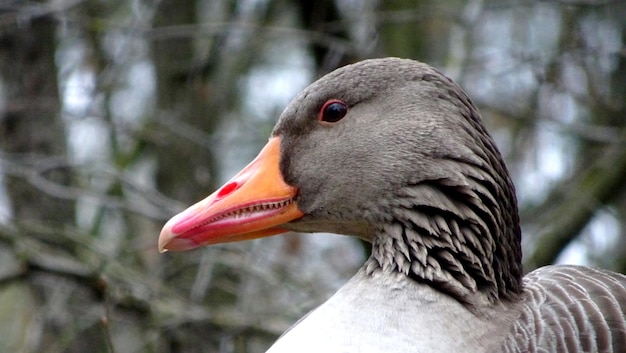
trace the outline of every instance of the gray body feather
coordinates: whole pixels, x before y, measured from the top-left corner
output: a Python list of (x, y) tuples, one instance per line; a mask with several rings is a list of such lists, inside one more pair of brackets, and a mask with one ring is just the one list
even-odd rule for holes
[(500, 351), (505, 352), (568, 352), (572, 353), (595, 352), (613, 353), (626, 352), (626, 277), (612, 272), (577, 266), (548, 266), (532, 272), (524, 278), (524, 292), (520, 314)]

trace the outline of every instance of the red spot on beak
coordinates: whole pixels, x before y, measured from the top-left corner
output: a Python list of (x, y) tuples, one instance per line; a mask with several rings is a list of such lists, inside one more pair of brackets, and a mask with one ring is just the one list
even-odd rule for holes
[(240, 185), (236, 182), (230, 182), (232, 183), (228, 183), (221, 188), (218, 192), (216, 196), (217, 196), (217, 199), (221, 198), (230, 194), (239, 188)]

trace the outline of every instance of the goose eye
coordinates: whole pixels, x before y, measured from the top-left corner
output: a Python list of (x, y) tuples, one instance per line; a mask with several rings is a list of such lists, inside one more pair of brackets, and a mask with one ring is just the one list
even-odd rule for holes
[(318, 119), (320, 121), (332, 123), (336, 122), (342, 119), (348, 112), (348, 108), (347, 104), (339, 100), (328, 100), (322, 107), (319, 114)]

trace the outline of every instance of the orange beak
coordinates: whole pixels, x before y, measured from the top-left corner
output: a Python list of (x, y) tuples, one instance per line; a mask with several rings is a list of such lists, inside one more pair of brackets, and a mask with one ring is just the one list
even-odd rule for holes
[(158, 247), (161, 252), (187, 250), (206, 245), (227, 242), (232, 242), (269, 236), (287, 232), (279, 226), (303, 216), (294, 200), (298, 189), (286, 184), (279, 169), (280, 151), (280, 137), (273, 137), (253, 161), (218, 190), (203, 200), (170, 219), (163, 228), (159, 236)]

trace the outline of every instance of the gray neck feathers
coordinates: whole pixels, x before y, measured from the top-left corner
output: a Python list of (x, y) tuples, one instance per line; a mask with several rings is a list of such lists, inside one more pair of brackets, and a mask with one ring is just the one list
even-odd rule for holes
[(515, 300), (522, 291), (522, 277), (520, 231), (515, 191), (504, 163), (492, 140), (481, 123), (479, 116), (471, 101), (459, 90), (448, 90), (449, 95), (440, 98), (455, 101), (462, 117), (463, 131), (469, 153), (443, 153), (433, 161), (440, 173), (420, 180), (410, 181), (394, 195), (389, 208), (391, 215), (379, 227), (378, 236), (373, 238), (373, 252), (367, 264), (368, 271), (399, 271), (419, 282), (425, 283), (471, 306), (491, 305), (501, 300)]
[(492, 304), (501, 299), (515, 299), (521, 290), (521, 266), (518, 259), (519, 240), (512, 246), (508, 240), (519, 238), (514, 229), (504, 226), (507, 220), (489, 210), (489, 203), (495, 201), (490, 194), (481, 194), (489, 189), (478, 183), (471, 185), (460, 185), (449, 179), (426, 181), (406, 187), (398, 197), (399, 204), (394, 207), (392, 221), (381, 225), (378, 233), (385, 235), (374, 238), (372, 255), (367, 266), (370, 273), (377, 270), (400, 272), (421, 283), (426, 283), (464, 303), (479, 306)]

